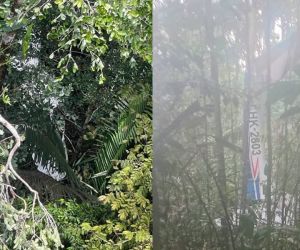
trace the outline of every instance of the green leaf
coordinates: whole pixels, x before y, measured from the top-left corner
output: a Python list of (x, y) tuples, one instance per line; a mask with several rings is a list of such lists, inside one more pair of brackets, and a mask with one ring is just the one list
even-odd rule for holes
[(76, 73), (78, 70), (79, 69), (77, 64), (75, 63), (77, 62), (74, 62), (72, 71), (74, 72), (72, 73)]
[(100, 70), (102, 70), (104, 68), (104, 64), (103, 64), (102, 60), (99, 60), (99, 61), (98, 65)]
[(60, 5), (64, 4), (65, 0), (55, 0), (54, 3), (58, 5)]
[(134, 233), (129, 231), (123, 231), (123, 234), (127, 240), (132, 240), (134, 236)]
[(102, 85), (106, 79), (103, 75), (102, 73), (99, 78), (99, 84)]
[(83, 0), (75, 0), (75, 4), (73, 4), (79, 8), (81, 8), (83, 4)]
[(27, 55), (30, 45), (31, 36), (32, 36), (33, 25), (32, 24), (28, 26), (26, 30), (26, 33), (23, 39), (22, 44), (22, 53), (23, 59), (25, 59)]
[(60, 76), (55, 78), (54, 82), (59, 82), (63, 80), (64, 79), (64, 75), (62, 75)]
[(66, 57), (62, 58), (61, 58), (57, 66), (57, 68), (61, 68), (62, 66), (66, 61)]

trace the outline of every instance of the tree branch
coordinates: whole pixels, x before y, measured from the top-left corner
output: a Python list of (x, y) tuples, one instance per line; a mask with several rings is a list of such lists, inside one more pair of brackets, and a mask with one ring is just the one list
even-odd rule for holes
[(15, 143), (9, 154), (6, 164), (5, 168), (0, 172), (0, 176), (1, 175), (5, 174), (7, 181), (9, 176), (8, 172), (10, 171), (11, 174), (25, 185), (29, 191), (33, 194), (33, 204), (31, 212), (33, 221), (34, 219), (34, 215), (35, 203), (37, 202), (40, 207), (42, 210), (45, 216), (44, 217), (48, 226), (54, 230), (56, 231), (57, 227), (53, 218), (48, 212), (44, 206), (41, 202), (37, 191), (32, 188), (15, 170), (12, 165), (12, 160), (15, 153), (20, 146), (21, 144), (21, 138), (18, 133), (14, 126), (10, 123), (1, 115), (0, 116), (0, 123), (12, 134), (15, 139)]

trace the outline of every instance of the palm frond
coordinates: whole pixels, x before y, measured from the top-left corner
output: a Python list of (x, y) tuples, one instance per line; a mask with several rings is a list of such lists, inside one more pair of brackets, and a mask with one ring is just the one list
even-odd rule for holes
[(28, 126), (26, 129), (26, 143), (29, 147), (30, 152), (34, 154), (34, 160), (41, 163), (43, 165), (49, 164), (57, 169), (62, 172), (65, 172), (68, 179), (74, 187), (75, 186), (80, 187), (80, 182), (76, 175), (66, 160), (65, 151), (64, 145), (57, 131), (51, 125), (47, 125), (43, 130)]
[(124, 154), (127, 148), (129, 143), (135, 138), (135, 130), (136, 128), (135, 123), (135, 119), (137, 114), (141, 114), (146, 112), (150, 114), (150, 108), (149, 104), (150, 96), (145, 94), (137, 97), (132, 101), (128, 104), (122, 102), (124, 110), (120, 115), (116, 127), (113, 131), (109, 132), (104, 144), (98, 151), (95, 156), (90, 159), (95, 168), (95, 173), (93, 177), (94, 181), (94, 184), (100, 192), (104, 191), (106, 183), (106, 175), (109, 173), (113, 166), (113, 160), (119, 160)]

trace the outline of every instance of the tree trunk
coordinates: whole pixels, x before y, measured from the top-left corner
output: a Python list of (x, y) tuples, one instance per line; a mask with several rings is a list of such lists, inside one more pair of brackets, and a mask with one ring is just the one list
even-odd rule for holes
[(252, 76), (253, 72), (252, 68), (253, 58), (254, 31), (251, 25), (253, 17), (251, 7), (249, 2), (247, 2), (249, 11), (246, 20), (246, 42), (247, 46), (246, 48), (247, 52), (246, 57), (246, 75), (244, 83), (244, 91), (245, 95), (243, 115), (243, 136), (242, 140), (243, 144), (243, 158), (242, 181), (242, 188), (241, 203), (241, 207), (242, 213), (246, 213), (247, 199), (247, 189), (248, 175), (248, 171), (250, 171), (249, 152), (249, 141), (248, 137), (249, 131), (249, 125), (250, 91), (251, 85), (253, 78)]
[[(272, 176), (272, 137), (271, 114), (271, 105), (267, 100), (266, 107), (266, 122), (267, 138), (268, 158), (267, 156), (268, 165), (266, 173), (267, 177), (266, 197), (267, 209), (267, 226), (270, 227), (272, 226), (272, 201), (271, 197), (272, 193), (271, 194)], [(267, 22), (266, 20), (265, 41), (266, 47), (267, 65), (266, 86), (268, 89), (270, 84), (271, 78), (271, 59), (270, 50), (271, 46), (270, 42), (271, 26), (270, 0), (267, 1), (266, 12), (267, 16), (266, 14)], [(269, 233), (268, 238), (268, 249), (271, 249), (271, 236)]]
[[(206, 19), (206, 34), (208, 47), (210, 48), (210, 78), (212, 82), (214, 90), (213, 92), (214, 110), (214, 119), (215, 123), (214, 132), (216, 138), (223, 138), (221, 107), (220, 89), (219, 80), (219, 72), (216, 54), (215, 48), (214, 33), (214, 25), (213, 20), (212, 5), (211, 0), (205, 0), (205, 9), (207, 14)], [(220, 199), (222, 199), (222, 204), (224, 204), (224, 209), (228, 208), (227, 207), (226, 190), (226, 177), (225, 166), (224, 147), (222, 143), (216, 143), (215, 148), (215, 153), (217, 160), (218, 165), (217, 176), (217, 181), (220, 188), (219, 190), (220, 194)], [(227, 219), (223, 217), (221, 220), (223, 230), (225, 245), (224, 243), (226, 249), (230, 249), (229, 240), (228, 230), (231, 225), (228, 222), (228, 217)]]

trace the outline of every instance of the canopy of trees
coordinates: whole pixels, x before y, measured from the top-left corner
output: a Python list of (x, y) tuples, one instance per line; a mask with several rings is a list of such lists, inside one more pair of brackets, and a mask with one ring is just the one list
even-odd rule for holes
[[(152, 2), (147, 0), (110, 1), (70, 0), (5, 0), (0, 2), (0, 91), (1, 95), (0, 118), (0, 249), (150, 249), (152, 245), (151, 220), (152, 116), (151, 92), (152, 30)], [(53, 178), (55, 174), (63, 180), (57, 181)]]

